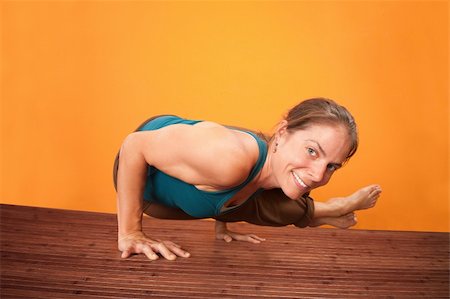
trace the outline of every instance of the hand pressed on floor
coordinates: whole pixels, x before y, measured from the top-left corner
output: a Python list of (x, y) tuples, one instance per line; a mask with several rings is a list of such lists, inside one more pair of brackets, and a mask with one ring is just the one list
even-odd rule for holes
[(257, 236), (253, 234), (242, 234), (231, 231), (227, 229), (226, 223), (218, 221), (216, 221), (215, 226), (215, 231), (216, 239), (223, 240), (227, 242), (231, 242), (233, 240), (250, 242), (251, 243), (260, 243), (261, 241), (265, 241), (265, 239)]
[(143, 232), (140, 231), (128, 234), (119, 238), (118, 243), (118, 249), (122, 252), (121, 257), (123, 258), (127, 258), (133, 254), (144, 254), (151, 260), (155, 260), (159, 258), (158, 253), (168, 260), (175, 260), (177, 256), (182, 257), (188, 257), (191, 255), (182, 249), (180, 245), (170, 241), (165, 241), (155, 240), (149, 239)]

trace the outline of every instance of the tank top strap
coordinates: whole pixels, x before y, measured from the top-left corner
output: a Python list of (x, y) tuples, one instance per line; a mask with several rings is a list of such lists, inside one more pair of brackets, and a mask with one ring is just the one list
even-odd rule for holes
[(267, 143), (263, 140), (256, 134), (254, 132), (242, 130), (245, 132), (249, 134), (254, 137), (258, 145), (259, 151), (258, 159), (257, 160), (249, 175), (243, 184), (244, 185), (248, 184), (249, 182), (253, 180), (255, 176), (259, 173), (265, 163), (266, 158), (267, 154)]

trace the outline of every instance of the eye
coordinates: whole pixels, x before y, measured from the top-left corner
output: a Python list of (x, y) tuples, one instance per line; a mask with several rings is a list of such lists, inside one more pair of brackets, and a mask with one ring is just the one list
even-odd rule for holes
[(308, 147), (307, 149), (307, 153), (312, 156), (315, 157), (317, 156), (317, 152), (312, 148)]
[(333, 172), (337, 170), (338, 168), (339, 170), (339, 166), (335, 164), (328, 164), (327, 166), (327, 170), (331, 172)]

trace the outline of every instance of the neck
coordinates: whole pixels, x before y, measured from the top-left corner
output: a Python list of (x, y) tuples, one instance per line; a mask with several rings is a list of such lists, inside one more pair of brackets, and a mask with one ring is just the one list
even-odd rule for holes
[(272, 150), (269, 149), (272, 147), (269, 147), (268, 153), (264, 164), (261, 170), (257, 176), (255, 182), (255, 183), (258, 188), (269, 189), (279, 188), (279, 186), (276, 181), (273, 175), (273, 172), (271, 166)]

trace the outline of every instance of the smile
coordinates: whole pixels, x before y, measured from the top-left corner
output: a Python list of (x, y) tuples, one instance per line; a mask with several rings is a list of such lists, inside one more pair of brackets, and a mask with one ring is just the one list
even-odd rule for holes
[(309, 187), (308, 186), (296, 173), (292, 171), (293, 177), (294, 175), (295, 180), (301, 187), (305, 188)]

